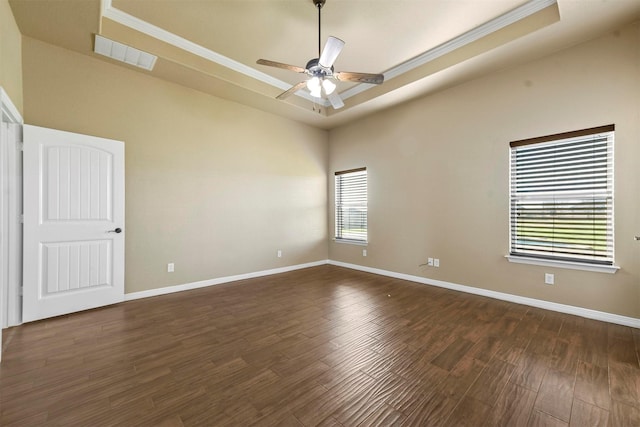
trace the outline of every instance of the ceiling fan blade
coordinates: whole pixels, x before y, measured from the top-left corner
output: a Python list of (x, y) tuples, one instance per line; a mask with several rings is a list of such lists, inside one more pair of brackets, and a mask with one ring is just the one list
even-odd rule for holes
[(286, 91), (277, 96), (276, 99), (282, 100), (301, 89), (306, 85), (306, 81), (301, 81)]
[(320, 66), (327, 68), (331, 68), (337, 57), (343, 48), (346, 43), (342, 40), (330, 35), (325, 45), (318, 62)]
[(384, 75), (382, 74), (356, 73), (358, 72), (334, 72), (334, 77), (341, 81), (348, 81), (364, 83), (375, 84), (382, 84), (384, 80)]
[(306, 69), (296, 66), (282, 63), (263, 59), (259, 59), (258, 61), (257, 59), (257, 64), (274, 67), (288, 70), (293, 71), (299, 73), (305, 73)]
[(333, 108), (337, 110), (341, 108), (345, 105), (343, 101), (338, 93), (334, 91), (330, 94), (327, 97), (331, 104)]

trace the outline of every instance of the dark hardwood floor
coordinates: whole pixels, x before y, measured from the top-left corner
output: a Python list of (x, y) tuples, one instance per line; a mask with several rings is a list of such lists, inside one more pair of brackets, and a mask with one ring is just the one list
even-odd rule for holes
[(150, 426), (320, 426), (484, 426), (640, 426), (640, 330), (330, 266), (320, 267), (131, 302), (5, 329), (3, 362), (0, 368), (0, 426), (60, 425), (65, 426), (141, 425)]

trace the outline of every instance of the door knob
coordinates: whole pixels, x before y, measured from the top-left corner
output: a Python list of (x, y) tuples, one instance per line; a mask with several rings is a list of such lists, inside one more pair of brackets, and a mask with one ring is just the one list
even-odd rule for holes
[(640, 236), (635, 236), (635, 240), (638, 241), (640, 241)]
[(113, 230), (106, 231), (109, 233), (121, 233), (122, 231), (122, 229), (120, 228), (116, 228)]

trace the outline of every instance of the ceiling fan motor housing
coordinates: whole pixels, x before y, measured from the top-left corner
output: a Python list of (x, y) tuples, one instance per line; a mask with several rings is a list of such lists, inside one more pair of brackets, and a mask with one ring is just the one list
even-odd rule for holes
[(328, 68), (324, 67), (319, 64), (319, 58), (316, 58), (309, 60), (305, 67), (308, 74), (312, 76), (321, 78), (326, 77), (333, 77), (334, 67)]

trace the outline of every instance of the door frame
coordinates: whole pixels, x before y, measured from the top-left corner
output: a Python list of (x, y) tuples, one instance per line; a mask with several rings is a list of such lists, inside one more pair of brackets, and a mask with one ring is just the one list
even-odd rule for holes
[(8, 249), (7, 253), (3, 252), (0, 258), (0, 271), (7, 272), (0, 282), (0, 345), (0, 358), (1, 356), (1, 338), (2, 328), (21, 324), (21, 298), (20, 294), (22, 265), (22, 226), (21, 222), (22, 208), (22, 160), (20, 144), (22, 132), (23, 118), (5, 90), (0, 86), (0, 113), (2, 122), (19, 126), (15, 140), (2, 149), (7, 161), (0, 165), (0, 180), (6, 191), (0, 192), (0, 223), (7, 232), (8, 245), (3, 246)]

